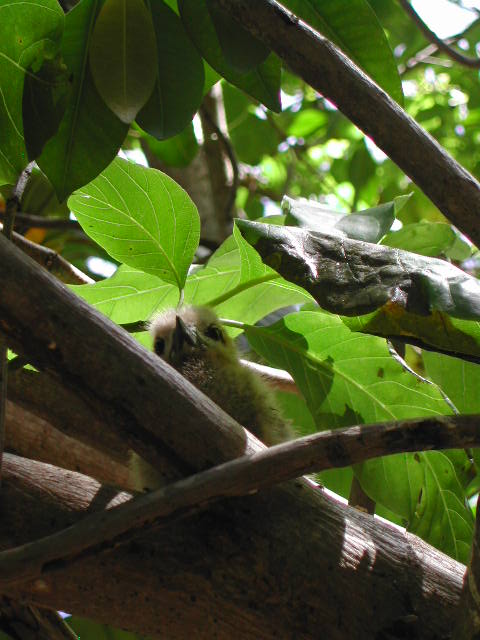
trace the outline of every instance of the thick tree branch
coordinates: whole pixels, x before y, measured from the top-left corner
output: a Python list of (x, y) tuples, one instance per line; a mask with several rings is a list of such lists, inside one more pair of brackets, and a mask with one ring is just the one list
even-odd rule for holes
[(269, 448), (250, 456), (245, 456), (205, 471), (153, 492), (138, 497), (109, 511), (88, 516), (76, 525), (47, 537), (0, 553), (0, 588), (22, 581), (35, 579), (59, 567), (63, 568), (77, 558), (113, 547), (131, 537), (136, 529), (149, 525), (164, 526), (179, 517), (196, 511), (221, 498), (247, 495), (311, 472), (348, 466), (376, 457), (396, 453), (453, 448), (480, 447), (480, 416), (449, 416), (383, 424), (357, 426), (320, 433)]
[[(396, 637), (395, 629), (416, 640), (437, 640), (451, 631), (454, 613), (460, 594), (464, 567), (412, 536), (326, 497), (321, 490), (314, 490), (297, 480), (245, 498), (230, 498), (196, 515), (176, 521), (167, 528), (146, 529), (136, 541), (79, 561), (37, 580), (7, 589), (10, 597), (57, 609), (107, 622), (157, 638), (211, 640), (213, 633), (218, 640), (271, 640), (281, 637), (303, 640), (319, 638), (319, 629), (328, 640), (344, 640), (345, 634), (357, 640)], [(0, 548), (21, 544), (79, 521), (86, 513), (103, 509), (113, 499), (111, 492), (83, 476), (6, 455), (5, 484), (2, 494), (2, 512), (9, 513), (0, 530)], [(129, 498), (118, 496), (116, 502)]]
[(425, 23), (418, 14), (408, 0), (398, 0), (400, 5), (422, 32), (429, 41), (437, 46), (437, 48), (447, 54), (448, 57), (464, 66), (477, 69), (480, 68), (480, 58), (471, 58), (464, 55), (449, 45), (435, 34)]
[[(8, 590), (8, 596), (110, 622), (157, 637), (211, 639), (213, 628), (218, 638), (278, 638), (279, 629), (300, 640), (317, 637), (319, 627), (332, 640), (343, 638), (346, 629), (357, 639), (385, 636), (397, 623), (408, 620), (419, 640), (436, 638), (450, 627), (452, 607), (458, 600), (463, 567), (415, 539), (331, 501), (299, 480), (248, 497), (231, 499), (187, 520), (174, 522), (166, 532), (160, 529), (102, 555), (70, 563), (69, 568)], [(139, 346), (128, 335), (83, 302), (0, 236), (0, 279), (9, 283), (0, 297), (0, 327), (18, 354), (27, 354), (36, 366), (62, 378), (62, 384), (76, 392), (126, 444), (161, 467), (166, 458), (176, 475), (218, 464), (259, 447), (235, 422), (162, 361)], [(57, 531), (79, 520), (86, 509), (95, 510), (111, 500), (112, 494), (89, 479), (39, 463), (12, 460), (1, 496), (2, 513), (8, 513), (0, 530), (0, 546), (5, 549)], [(338, 610), (342, 610), (342, 625), (338, 623)]]
[[(24, 409), (35, 419), (43, 421), (44, 428), (40, 425), (40, 431), (47, 432), (46, 437), (52, 446), (40, 444), (37, 457), (24, 448), (29, 446), (25, 440), (28, 434), (28, 426), (25, 422), (17, 427), (14, 434), (7, 435), (14, 450), (22, 455), (84, 473), (106, 483), (130, 490), (142, 490), (146, 487), (153, 488), (162, 484), (162, 475), (131, 451), (123, 435), (119, 430), (110, 428), (84, 400), (72, 391), (64, 387), (59, 380), (47, 374), (24, 369), (15, 372), (9, 376), (9, 398), (19, 405)], [(58, 446), (51, 440), (54, 436), (50, 434), (50, 429), (57, 430), (63, 434), (58, 441)], [(64, 456), (61, 452), (62, 442), (68, 451)], [(38, 432), (32, 439), (33, 446), (40, 436)], [(167, 459), (160, 468), (168, 469), (169, 463)], [(174, 478), (177, 474), (174, 468), (169, 471)], [(97, 452), (93, 455), (86, 453), (93, 449)]]
[(6, 451), (17, 455), (82, 473), (98, 480), (104, 484), (115, 486), (128, 491), (137, 491), (139, 487), (135, 483), (129, 464), (130, 458), (127, 457), (123, 464), (97, 448), (88, 445), (55, 429), (48, 421), (21, 407), (10, 400), (7, 404), (6, 421)]
[[(51, 371), (61, 378), (63, 386), (79, 395), (110, 429), (117, 432), (127, 446), (151, 463), (168, 480), (243, 454), (246, 449), (246, 433), (238, 424), (165, 362), (143, 348), (125, 332), (85, 303), (0, 236), (0, 280), (10, 283), (0, 298), (0, 327), (15, 352), (26, 356), (37, 368)], [(252, 447), (258, 446), (252, 437)]]
[(216, 0), (217, 4), (226, 10), (254, 35), (264, 42), (283, 59), (290, 69), (335, 104), (348, 118), (374, 140), (377, 145), (415, 182), (449, 220), (480, 247), (480, 226), (477, 221), (480, 208), (480, 184), (460, 165), (396, 103), (328, 40), (311, 29), (273, 0)]

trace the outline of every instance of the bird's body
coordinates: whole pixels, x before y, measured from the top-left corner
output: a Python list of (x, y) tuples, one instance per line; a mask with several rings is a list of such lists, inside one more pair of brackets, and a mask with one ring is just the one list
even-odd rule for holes
[(156, 316), (152, 321), (150, 326), (154, 341), (154, 349), (156, 353), (174, 367), (186, 378), (267, 445), (276, 444), (292, 437), (290, 428), (279, 412), (272, 392), (257, 374), (241, 364), (234, 343), (224, 330), (216, 314), (208, 307), (186, 307), (178, 311), (171, 309)]

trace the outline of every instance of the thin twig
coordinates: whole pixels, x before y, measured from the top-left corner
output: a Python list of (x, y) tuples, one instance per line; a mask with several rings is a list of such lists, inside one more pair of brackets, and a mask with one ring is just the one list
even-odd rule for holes
[(39, 264), (63, 282), (67, 284), (91, 284), (95, 282), (94, 280), (63, 258), (60, 254), (49, 248), (30, 241), (22, 235), (13, 232), (12, 242)]
[(315, 471), (348, 466), (376, 457), (405, 452), (471, 447), (480, 445), (480, 415), (470, 416), (442, 416), (381, 424), (357, 426), (319, 433), (269, 448), (256, 453), (238, 458), (194, 475), (147, 494), (143, 494), (109, 510), (87, 516), (76, 524), (38, 540), (4, 551), (0, 555), (0, 587), (36, 578), (46, 573), (64, 568), (72, 561), (113, 548), (137, 535), (138, 530), (154, 523), (156, 527), (163, 526), (179, 518), (193, 513), (222, 498), (248, 495), (274, 485)]
[(464, 55), (449, 45), (435, 34), (426, 24), (417, 13), (408, 0), (398, 0), (403, 9), (411, 18), (429, 41), (437, 46), (439, 50), (443, 51), (448, 57), (462, 65), (472, 68), (480, 68), (480, 58), (472, 58)]
[[(11, 195), (6, 199), (5, 213), (2, 232), (5, 237), (11, 241), (14, 227), (16, 213), (20, 209), (22, 197), (33, 168), (33, 163), (30, 163), (20, 175), (16, 184), (12, 191)], [(8, 373), (8, 350), (6, 338), (0, 331), (0, 487), (2, 479), (2, 469), (3, 455), (5, 443), (5, 424), (7, 395)], [(3, 286), (8, 286), (8, 283), (3, 283)]]
[(22, 196), (32, 171), (33, 163), (30, 163), (21, 174), (10, 196), (7, 198), (6, 203), (3, 226), (3, 234), (9, 239), (11, 239), (15, 222), (16, 214), (20, 209)]
[[(37, 228), (52, 229), (60, 230), (65, 229), (71, 229), (80, 230), (81, 228), (78, 222), (70, 219), (56, 218), (47, 218), (42, 216), (21, 212), (17, 212), (15, 218), (15, 226), (20, 225)], [(0, 220), (4, 221), (6, 214), (0, 211)]]

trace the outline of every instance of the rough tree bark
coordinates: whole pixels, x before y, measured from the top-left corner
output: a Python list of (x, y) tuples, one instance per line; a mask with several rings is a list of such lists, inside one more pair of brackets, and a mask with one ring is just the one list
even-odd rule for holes
[[(8, 596), (42, 606), (59, 608), (160, 638), (266, 638), (365, 638), (400, 637), (440, 639), (452, 628), (456, 604), (460, 595), (463, 567), (417, 539), (336, 502), (298, 480), (251, 497), (227, 500), (214, 508), (160, 530), (147, 531), (130, 544), (56, 570), (35, 581), (8, 590)], [(76, 521), (86, 511), (105, 508), (115, 497), (115, 492), (81, 475), (6, 455), (5, 488), (1, 494), (2, 524), (0, 543), (2, 548), (43, 535)]]
[[(41, 579), (4, 590), (7, 596), (42, 606), (62, 609), (158, 637), (185, 638), (193, 634), (198, 638), (316, 638), (321, 633), (330, 639), (386, 637), (407, 633), (412, 638), (441, 638), (452, 628), (465, 568), (412, 536), (336, 502), (304, 481), (294, 481), (251, 497), (231, 499), (161, 530), (146, 530), (134, 542), (67, 565), (53, 567)], [(168, 467), (180, 476), (186, 469), (203, 468), (259, 447), (236, 423), (171, 369), (75, 296), (4, 239), (0, 237), (0, 279), (10, 284), (0, 298), (1, 327), (11, 344), (80, 395), (103, 419), (107, 428), (123, 436), (127, 444), (152, 461), (168, 459)], [(0, 495), (1, 522), (0, 545), (3, 549), (57, 530), (79, 519), (83, 513), (110, 505), (118, 492), (86, 477), (51, 466), (9, 456), (5, 465), (5, 485)], [(159, 445), (156, 453), (151, 453), (152, 440)]]

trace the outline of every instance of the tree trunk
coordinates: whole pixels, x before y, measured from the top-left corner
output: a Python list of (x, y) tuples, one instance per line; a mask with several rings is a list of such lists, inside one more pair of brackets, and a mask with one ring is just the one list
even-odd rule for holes
[[(439, 640), (452, 631), (465, 568), (419, 540), (363, 513), (340, 504), (304, 480), (296, 480), (245, 498), (232, 498), (161, 529), (144, 529), (134, 542), (52, 567), (38, 579), (3, 590), (7, 597), (42, 607), (65, 610), (158, 638), (277, 639), (413, 638)], [(110, 433), (153, 463), (158, 461), (177, 478), (188, 470), (201, 469), (258, 449), (261, 445), (231, 418), (172, 369), (75, 296), (0, 236), (0, 281), (9, 283), (0, 296), (0, 326), (10, 345), (60, 381), (68, 392), (77, 394)], [(11, 455), (6, 457), (0, 504), (1, 515), (0, 547), (4, 549), (62, 529), (89, 512), (104, 508), (128, 496), (79, 474)], [(54, 417), (56, 427), (69, 415), (59, 409)]]
[[(159, 638), (238, 639), (316, 638), (343, 639), (400, 638), (443, 639), (453, 627), (464, 567), (412, 536), (329, 498), (323, 491), (300, 479), (247, 498), (228, 499), (215, 507), (161, 529), (145, 531), (133, 542), (61, 567), (54, 567), (41, 578), (8, 590), (7, 596), (45, 607), (60, 609)], [(128, 497), (81, 475), (7, 454), (0, 504), (3, 515), (0, 542), (2, 548), (37, 538), (75, 522), (87, 511), (102, 509)]]

